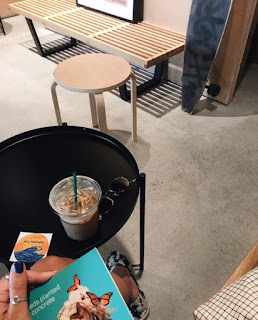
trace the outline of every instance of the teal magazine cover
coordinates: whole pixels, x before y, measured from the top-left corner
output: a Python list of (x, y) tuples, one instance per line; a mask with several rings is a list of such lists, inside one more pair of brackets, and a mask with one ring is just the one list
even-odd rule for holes
[(133, 319), (124, 301), (102, 259), (97, 249), (95, 248), (80, 258), (60, 272), (51, 279), (44, 285), (32, 291), (29, 298), (29, 306), (32, 320), (44, 320), (49, 319), (68, 320), (72, 319), (89, 320), (133, 320)]

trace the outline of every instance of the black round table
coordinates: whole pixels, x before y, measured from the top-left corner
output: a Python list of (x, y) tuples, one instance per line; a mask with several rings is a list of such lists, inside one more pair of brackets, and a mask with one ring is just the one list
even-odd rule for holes
[[(0, 204), (1, 217), (0, 228), (0, 242), (2, 243), (0, 253), (0, 261), (8, 265), (10, 256), (20, 232), (53, 233), (52, 239), (48, 254), (77, 258), (94, 247), (100, 246), (116, 234), (126, 222), (133, 211), (140, 191), (140, 262), (139, 267), (143, 271), (144, 251), (144, 222), (145, 200), (145, 174), (139, 174), (138, 167), (133, 157), (126, 147), (112, 137), (97, 131), (80, 127), (65, 126), (61, 126), (42, 128), (23, 133), (6, 140), (0, 143), (0, 173), (1, 181)], [(94, 179), (100, 184), (103, 194), (107, 191), (109, 183), (115, 178), (121, 176), (125, 177), (130, 181), (136, 178), (136, 182), (130, 184), (126, 191), (114, 199), (115, 204), (111, 211), (104, 215), (97, 232), (92, 238), (86, 241), (74, 241), (67, 236), (59, 219), (50, 208), (48, 198), (51, 188), (59, 181), (66, 177), (71, 176), (73, 171), (77, 171), (78, 175), (85, 175)]]

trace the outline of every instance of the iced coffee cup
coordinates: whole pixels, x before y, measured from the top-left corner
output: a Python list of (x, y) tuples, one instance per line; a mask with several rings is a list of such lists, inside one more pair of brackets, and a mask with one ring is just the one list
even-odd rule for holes
[(101, 188), (96, 181), (86, 176), (79, 176), (76, 177), (77, 187), (77, 197), (75, 201), (73, 176), (64, 179), (57, 183), (52, 189), (49, 196), (49, 203), (53, 210), (59, 217), (68, 236), (72, 239), (81, 241), (86, 240), (93, 236), (97, 231), (99, 224), (99, 216), (98, 207), (102, 193)]

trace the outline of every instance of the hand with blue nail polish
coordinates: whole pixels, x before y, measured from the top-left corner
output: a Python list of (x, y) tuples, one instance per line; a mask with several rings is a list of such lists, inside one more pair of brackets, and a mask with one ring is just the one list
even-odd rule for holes
[(31, 318), (29, 311), (28, 303), (27, 298), (28, 291), (28, 287), (33, 286), (38, 286), (46, 282), (56, 273), (55, 271), (45, 272), (39, 272), (27, 270), (25, 264), (19, 261), (17, 261), (12, 265), (9, 277), (10, 278), (4, 277), (0, 280), (0, 320), (9, 320), (13, 319), (18, 320), (30, 320)]

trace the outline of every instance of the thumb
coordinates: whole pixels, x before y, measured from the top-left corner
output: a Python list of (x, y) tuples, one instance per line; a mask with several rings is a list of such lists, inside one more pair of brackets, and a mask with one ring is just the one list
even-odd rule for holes
[(9, 289), (11, 302), (10, 303), (8, 311), (8, 318), (12, 319), (16, 319), (27, 320), (31, 319), (28, 306), (28, 302), (22, 299), (27, 299), (27, 274), (25, 265), (23, 262), (17, 261), (12, 266), (10, 273), (10, 280)]

